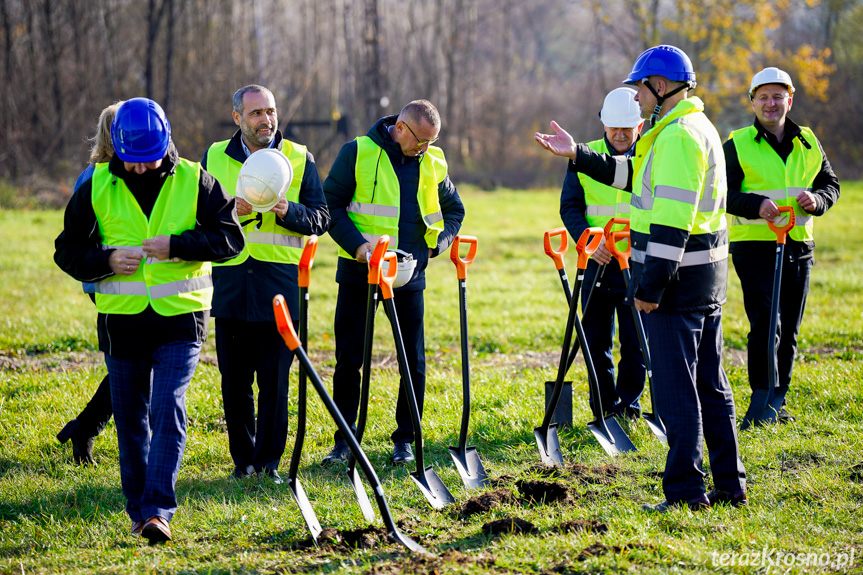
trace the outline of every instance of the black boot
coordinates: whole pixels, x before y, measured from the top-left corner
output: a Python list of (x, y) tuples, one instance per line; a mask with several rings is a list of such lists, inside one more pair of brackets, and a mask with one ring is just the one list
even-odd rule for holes
[(84, 436), (78, 432), (79, 424), (78, 419), (73, 419), (67, 423), (61, 431), (55, 436), (62, 444), (71, 439), (73, 454), (73, 459), (76, 463), (84, 465), (93, 464), (95, 467), (96, 463), (92, 455), (95, 436)]

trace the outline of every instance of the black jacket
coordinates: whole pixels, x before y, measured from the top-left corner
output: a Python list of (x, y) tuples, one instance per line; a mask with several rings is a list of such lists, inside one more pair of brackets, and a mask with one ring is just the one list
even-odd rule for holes
[[(756, 118), (754, 123), (757, 133), (755, 137), (756, 141), (763, 137), (785, 163), (792, 150), (794, 139), (799, 138), (804, 146), (818, 145), (823, 158), (821, 169), (811, 184), (812, 192), (815, 197), (816, 208), (812, 216), (821, 216), (837, 202), (840, 194), (839, 182), (819, 141), (806, 142), (797, 124), (786, 118), (785, 135), (782, 142), (778, 142), (775, 136), (764, 128)], [(760, 205), (766, 197), (756, 193), (743, 193), (741, 189), (744, 175), (733, 140), (729, 139), (723, 145), (726, 161), (726, 168), (728, 187), (727, 213), (749, 219), (758, 219)], [(774, 242), (754, 241), (737, 241), (730, 244), (730, 253), (745, 255), (772, 260), (775, 255), (775, 246)], [(785, 253), (790, 262), (813, 257), (814, 241), (804, 242), (794, 240), (789, 237), (786, 241)]]
[[(169, 317), (160, 316), (149, 306), (137, 315), (98, 314), (99, 350), (114, 356), (135, 359), (149, 358), (155, 349), (168, 343), (184, 341), (202, 341), (206, 339), (209, 310)], [(211, 175), (204, 171), (200, 175), (195, 229), (170, 237), (170, 256), (189, 261), (226, 261), (240, 253), (244, 245), (244, 237), (236, 215), (235, 202)], [(82, 183), (67, 205), (64, 218), (64, 229), (55, 241), (55, 263), (79, 282), (98, 282), (112, 275), (108, 261), (113, 250), (101, 250), (102, 242), (92, 202), (92, 177)], [(122, 161), (115, 155), (108, 166), (111, 174), (125, 182), (146, 216), (150, 215), (165, 179), (172, 176), (178, 160), (177, 149), (171, 144), (161, 167), (141, 175), (127, 172)]]
[[(399, 145), (389, 136), (388, 127), (395, 124), (397, 116), (393, 115), (378, 120), (366, 134), (387, 153), (400, 185), (400, 202), (398, 248), (412, 254), (417, 263), (414, 274), (410, 282), (398, 289), (406, 291), (423, 290), (425, 286), (425, 269), (428, 265), (429, 251), (424, 238), (426, 228), (421, 216), (417, 196), (420, 166), (424, 156), (412, 157), (403, 155)], [(348, 215), (346, 208), (353, 198), (356, 186), (355, 171), (358, 144), (353, 140), (342, 147), (323, 185), (324, 192), (331, 216), (330, 235), (348, 254), (354, 254), (357, 248), (366, 241)], [(455, 187), (448, 176), (438, 185), (438, 194), (445, 227), (438, 237), (437, 247), (432, 250), (431, 257), (435, 257), (447, 249), (458, 232), (464, 217), (464, 207)], [(367, 265), (340, 256), (336, 276), (337, 283), (367, 283)]]
[[(258, 261), (250, 256), (243, 264), (227, 266), (215, 266), (213, 270), (214, 292), (212, 315), (218, 318), (227, 318), (270, 323), (274, 321), (272, 301), (276, 294), (284, 295), (293, 319), (298, 317), (297, 265)], [(276, 223), (288, 230), (305, 235), (324, 235), (329, 225), (329, 212), (326, 205), (317, 168), (312, 154), (307, 151), (304, 171), (300, 189), (298, 203), (290, 202), (285, 218), (276, 217)], [(239, 129), (232, 137), (224, 153), (242, 165), (246, 158), (241, 141), (241, 133)], [(274, 147), (281, 150), (283, 139), (281, 132), (277, 131)], [(243, 225), (254, 226), (254, 216), (243, 216)], [(207, 157), (206, 152), (201, 164), (207, 168)]]

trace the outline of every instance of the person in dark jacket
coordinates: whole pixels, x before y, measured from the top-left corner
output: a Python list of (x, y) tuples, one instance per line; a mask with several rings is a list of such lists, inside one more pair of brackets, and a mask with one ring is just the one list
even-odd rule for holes
[[(237, 210), (246, 235), (246, 248), (238, 257), (214, 267), (213, 276), (215, 289), (212, 314), (215, 318), (216, 344), (230, 452), (234, 463), (233, 477), (242, 478), (256, 472), (269, 477), (277, 484), (283, 483), (277, 470), (287, 442), (289, 373), (294, 354), (284, 344), (274, 322), (272, 303), (275, 294), (284, 294), (292, 318), (299, 318), (298, 265), (306, 235), (324, 235), (329, 225), (329, 216), (314, 158), (304, 146), (284, 139), (278, 129), (278, 116), (273, 93), (263, 86), (249, 85), (238, 90), (233, 97), (233, 120), (239, 127), (231, 139), (212, 144), (201, 163), (225, 188), (229, 194), (236, 196), (240, 168), (250, 154), (267, 148), (280, 151), (293, 165), (293, 178), (284, 197), (269, 210), (254, 212), (251, 204), (241, 197), (236, 198)], [(256, 420), (253, 385), (257, 374), (258, 411)]]
[[(359, 402), (367, 289), (367, 258), (381, 234), (390, 235), (390, 246), (409, 253), (417, 263), (413, 276), (407, 284), (396, 289), (394, 301), (402, 331), (411, 378), (421, 414), (425, 390), (424, 307), (425, 272), (429, 259), (445, 251), (459, 231), (464, 215), (464, 207), (448, 175), (446, 161), (441, 149), (432, 145), (438, 138), (441, 122), (437, 109), (428, 100), (415, 100), (405, 106), (398, 116), (387, 116), (377, 121), (366, 135), (343, 145), (324, 184), (324, 192), (332, 218), (330, 233), (340, 249), (336, 277), (339, 288), (334, 324), (336, 364), (333, 380), (333, 398), (345, 419), (354, 429)], [(411, 445), (415, 437), (404, 390), (400, 389), (395, 415), (396, 428), (391, 437), (394, 444), (393, 460), (396, 464), (413, 461)], [(347, 444), (336, 431), (334, 448), (323, 460), (324, 464), (346, 461), (349, 451)]]
[[(745, 311), (750, 322), (747, 347), (749, 384), (753, 391), (768, 389), (770, 369), (774, 369), (778, 385), (776, 391), (778, 411), (754, 398), (741, 423), (741, 431), (753, 425), (776, 421), (787, 422), (793, 419), (785, 408), (785, 398), (790, 385), (799, 332), (809, 288), (810, 273), (814, 262), (814, 218), (825, 214), (838, 200), (840, 193), (839, 182), (819, 141), (808, 127), (799, 126), (787, 117), (793, 102), (794, 85), (788, 72), (769, 66), (752, 76), (749, 94), (755, 117), (753, 125), (733, 132), (724, 145), (728, 185), (728, 213), (732, 215), (730, 230), (730, 254), (743, 291)], [(777, 333), (770, 334), (771, 311), (777, 237), (766, 222), (772, 221), (781, 226), (787, 222), (784, 215), (777, 220), (779, 206), (794, 206), (796, 222), (786, 241), (782, 273)], [(776, 338), (776, 366), (769, 356), (769, 337)]]
[(175, 486), (186, 441), (185, 393), (196, 367), (202, 343), (206, 338), (212, 292), (211, 261), (225, 261), (239, 254), (245, 244), (232, 199), (200, 165), (180, 158), (170, 138), (170, 125), (159, 104), (144, 98), (134, 98), (120, 106), (111, 129), (115, 153), (108, 164), (96, 164), (92, 178), (83, 183), (67, 205), (63, 231), (55, 242), (55, 262), (77, 281), (93, 282), (98, 314), (97, 325), (100, 349), (105, 354), (118, 439), (121, 480), (133, 535), (143, 535), (153, 544), (172, 539), (169, 524), (177, 508)]

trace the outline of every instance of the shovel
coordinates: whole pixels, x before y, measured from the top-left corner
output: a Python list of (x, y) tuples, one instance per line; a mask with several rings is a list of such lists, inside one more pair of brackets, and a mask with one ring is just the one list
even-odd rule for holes
[(273, 301), (275, 316), (278, 330), (289, 349), (293, 350), (300, 361), (302, 368), (307, 374), (354, 456), (358, 461), (368, 481), (373, 487), (377, 503), (389, 535), (394, 540), (408, 549), (416, 553), (430, 555), (424, 548), (407, 536), (399, 531), (389, 509), (382, 486), (372, 466), (334, 402), (327, 392), (320, 378), (311, 363), (296, 334), (283, 295), (277, 295)]
[[(450, 252), (450, 259), (455, 264), (459, 283), (460, 326), (463, 390), (463, 407), (458, 447), (449, 447), (449, 452), (466, 488), (470, 489), (484, 487), (488, 482), (488, 478), (475, 447), (466, 447), (471, 405), (468, 342), (467, 306), (466, 301), (466, 273), (468, 265), (474, 261), (478, 246), (477, 238), (470, 236), (458, 236), (454, 239)], [(460, 258), (459, 247), (462, 242), (470, 245), (468, 255), (464, 258)]]
[(780, 288), (783, 266), (784, 249), (788, 233), (795, 225), (795, 214), (792, 206), (780, 206), (779, 212), (788, 214), (788, 222), (783, 226), (776, 226), (773, 221), (768, 221), (768, 227), (777, 235), (776, 253), (769, 333), (768, 354), (771, 360), (767, 389), (754, 389), (751, 397), (749, 406), (740, 427), (741, 431), (748, 429), (751, 425), (758, 425), (775, 422), (779, 411), (784, 403), (787, 388), (779, 390), (777, 357), (776, 352), (776, 335), (779, 312)]
[[(287, 482), (315, 545), (322, 530), (320, 523), (298, 478), (298, 469), (305, 437), (307, 409), (307, 384), (305, 371), (300, 368), (298, 376), (297, 432), (291, 458)], [(298, 282), (300, 298), (299, 306), (300, 318), (300, 339), (303, 346), (307, 347), (308, 329), (308, 289), (310, 282), (310, 272), (316, 251), (318, 240), (317, 235), (311, 235), (308, 240), (302, 253), (298, 268)]]
[[(642, 416), (649, 428), (656, 438), (664, 443), (668, 443), (665, 427), (657, 412), (657, 403), (655, 398), (650, 357), (646, 336), (641, 316), (637, 309), (633, 306), (632, 311), (650, 389), (651, 406), (654, 411), (650, 413), (642, 412)], [(629, 259), (631, 251), (631, 241), (628, 223), (625, 230), (612, 232), (606, 235), (606, 247), (617, 260), (624, 277), (625, 285), (628, 291), (631, 281), (631, 274), (629, 266)], [(626, 241), (626, 250), (620, 250), (617, 244), (622, 241)]]
[(386, 274), (381, 274), (381, 280), (380, 285), (385, 307), (391, 323), (401, 376), (401, 385), (404, 387), (411, 415), (415, 438), (416, 450), (415, 458), (416, 464), (416, 471), (409, 474), (433, 508), (440, 509), (454, 502), (454, 498), (446, 486), (434, 471), (432, 466), (424, 468), (422, 429), (418, 406), (413, 388), (397, 314), (393, 300), (393, 283), (398, 272), (397, 265), (397, 255), (392, 252), (387, 252), (382, 260), (387, 261), (391, 260)]
[[(381, 275), (381, 261), (388, 247), (389, 235), (383, 235), (379, 239), (373, 253), (369, 256), (368, 291), (364, 344), (363, 369), (362, 373), (360, 407), (355, 437), (360, 445), (367, 420), (370, 387), (371, 365), (374, 329), (374, 319), (377, 303), (378, 286)], [(356, 459), (351, 455), (348, 460), (347, 471), (347, 477), (356, 495), (361, 510), (367, 521), (374, 522), (375, 516), (371, 504), (356, 467)]]

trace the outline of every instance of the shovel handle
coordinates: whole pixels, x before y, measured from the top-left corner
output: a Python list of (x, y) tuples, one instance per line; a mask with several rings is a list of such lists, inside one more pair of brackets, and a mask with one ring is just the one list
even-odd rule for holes
[(397, 254), (391, 251), (387, 251), (383, 257), (383, 262), (390, 262), (386, 271), (386, 273), (381, 273), (379, 285), (382, 293), (383, 299), (391, 299), (393, 296), (393, 286), (396, 276), (398, 273), (398, 258)]
[[(629, 259), (631, 255), (631, 240), (630, 231), (627, 229), (612, 232), (606, 235), (606, 248), (618, 262), (620, 269), (623, 270), (629, 269)], [(625, 250), (620, 250), (617, 244), (622, 241), (626, 241), (626, 246)]]
[[(545, 232), (544, 237), (544, 249), (546, 254), (553, 259), (557, 270), (564, 270), (564, 256), (568, 249), (568, 235), (565, 227), (560, 227)], [(559, 248), (556, 250), (552, 247), (551, 238), (556, 236), (560, 236), (560, 241)]]
[(781, 213), (787, 213), (788, 217), (788, 222), (783, 226), (776, 226), (773, 221), (768, 221), (768, 227), (777, 235), (777, 244), (785, 244), (788, 233), (795, 225), (795, 214), (793, 206), (779, 206), (777, 210)]
[(273, 298), (273, 307), (278, 331), (289, 349), (294, 351), (300, 346), (300, 342), (292, 322), (289, 311), (284, 298), (280, 293)]
[[(457, 272), (457, 277), (461, 280), (466, 279), (467, 266), (474, 262), (478, 246), (478, 241), (475, 236), (458, 235), (454, 238), (450, 252), (450, 259), (455, 264)], [(471, 244), (466, 258), (460, 258), (459, 248), (461, 243)]]
[(589, 258), (599, 246), (603, 238), (603, 229), (598, 227), (588, 227), (581, 235), (576, 245), (576, 249), (578, 253), (577, 267), (582, 270), (586, 269)]
[(308, 288), (310, 283), (310, 271), (313, 265), (318, 241), (318, 235), (311, 235), (308, 239), (302, 253), (300, 261), (298, 265), (298, 286)]
[(624, 231), (628, 232), (630, 229), (630, 222), (629, 218), (614, 217), (609, 220), (604, 227), (604, 234), (607, 238), (612, 231), (612, 227), (616, 225), (622, 225), (625, 227), (619, 231)]
[(369, 267), (368, 278), (368, 284), (377, 285), (380, 283), (381, 271), (381, 261), (388, 248), (390, 237), (387, 235), (382, 235), (379, 239), (371, 256), (368, 262)]

